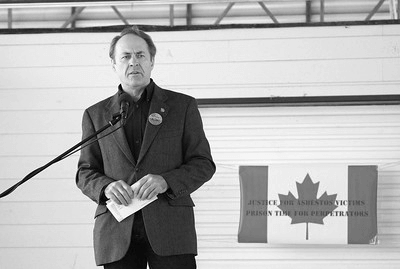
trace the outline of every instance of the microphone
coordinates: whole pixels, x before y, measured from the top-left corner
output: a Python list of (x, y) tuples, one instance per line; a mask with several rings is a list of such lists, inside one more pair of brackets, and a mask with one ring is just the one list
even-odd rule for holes
[(121, 123), (123, 125), (125, 125), (128, 115), (129, 108), (131, 104), (131, 97), (125, 92), (120, 95), (118, 100), (120, 105)]

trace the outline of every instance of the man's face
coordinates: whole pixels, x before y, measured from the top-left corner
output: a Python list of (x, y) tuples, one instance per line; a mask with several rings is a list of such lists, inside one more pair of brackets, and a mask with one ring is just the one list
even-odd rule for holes
[(151, 71), (152, 71), (154, 64), (154, 59), (151, 59), (147, 44), (141, 37), (131, 34), (127, 34), (119, 39), (115, 47), (115, 58), (113, 61), (113, 68), (120, 80), (122, 86), (124, 90), (132, 89), (137, 90), (146, 87), (150, 82)]

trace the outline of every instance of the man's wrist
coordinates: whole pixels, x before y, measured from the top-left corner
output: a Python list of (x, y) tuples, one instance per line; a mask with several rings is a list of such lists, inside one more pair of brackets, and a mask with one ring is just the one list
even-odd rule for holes
[(105, 194), (105, 189), (106, 189), (108, 185), (105, 185), (101, 190), (99, 200), (99, 204), (106, 204), (106, 203), (108, 199)]

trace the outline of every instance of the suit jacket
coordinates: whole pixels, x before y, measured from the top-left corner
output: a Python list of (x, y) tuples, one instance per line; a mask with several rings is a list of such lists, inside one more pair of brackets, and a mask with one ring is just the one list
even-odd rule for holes
[[(149, 115), (161, 116), (161, 120), (147, 122), (141, 150), (137, 162), (133, 159), (123, 128), (81, 150), (76, 179), (76, 183), (82, 192), (98, 204), (95, 215), (94, 238), (94, 245), (96, 264), (100, 265), (121, 259), (129, 249), (134, 215), (127, 218), (121, 222), (117, 222), (100, 199), (102, 189), (113, 181), (123, 180), (131, 185), (137, 180), (148, 174), (155, 174), (162, 175), (169, 185), (167, 192), (159, 195), (157, 200), (142, 209), (144, 223), (149, 241), (154, 251), (159, 255), (197, 254), (197, 243), (194, 219), (193, 204), (190, 194), (211, 178), (215, 171), (215, 165), (212, 159), (209, 145), (204, 132), (202, 122), (195, 99), (189, 96), (163, 89), (155, 85), (154, 91), (150, 106)], [(118, 93), (84, 110), (82, 123), (83, 137), (87, 137), (107, 124), (115, 113), (119, 113)], [(108, 129), (105, 133), (120, 127), (120, 123)]]

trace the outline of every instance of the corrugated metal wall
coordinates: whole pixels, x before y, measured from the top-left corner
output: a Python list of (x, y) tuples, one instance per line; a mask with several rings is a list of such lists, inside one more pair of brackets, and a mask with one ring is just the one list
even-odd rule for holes
[[(268, 107), (209, 109), (203, 112), (214, 155), (218, 162), (218, 171), (213, 181), (195, 195), (199, 202), (197, 207), (201, 244), (204, 255), (199, 257), (208, 265), (203, 268), (384, 268), (396, 268), (400, 265), (398, 255), (400, 239), (399, 232), (399, 165), (390, 165), (399, 160), (400, 107), (391, 106), (359, 106), (353, 107)], [(378, 212), (379, 238), (380, 242), (378, 246), (325, 246), (317, 245), (311, 246), (256, 244), (240, 244), (235, 242), (238, 229), (240, 204), (239, 185), (237, 181), (238, 165), (269, 165), (278, 163), (320, 163), (377, 164), (379, 168), (379, 185)]]
[[(199, 243), (198, 267), (206, 269), (221, 268), (352, 268), (399, 268), (400, 242), (400, 107), (393, 105), (381, 106), (219, 107), (202, 107), (201, 112), (217, 166), (217, 173), (211, 181), (194, 194)], [(376, 25), (371, 26), (253, 29), (241, 29), (185, 32), (162, 32), (152, 33), (159, 50), (153, 77), (158, 84), (199, 98), (400, 94), (400, 25)], [(82, 110), (93, 103), (114, 93), (117, 81), (107, 58), (108, 45), (114, 33), (85, 34), (1, 35), (0, 43), (0, 190), (6, 189), (27, 174), (79, 141)], [(317, 162), (328, 163), (375, 164), (379, 166), (378, 219), (380, 244), (373, 246), (301, 246), (258, 244), (239, 244), (236, 239), (239, 222), (240, 193), (237, 167), (242, 164), (309, 163)], [(0, 201), (0, 268), (15, 269), (34, 267), (46, 268), (95, 268), (92, 247), (92, 233), (94, 206), (75, 186), (74, 179), (78, 155), (74, 155), (50, 168), (19, 188), (15, 193)]]

